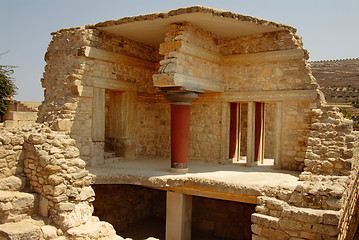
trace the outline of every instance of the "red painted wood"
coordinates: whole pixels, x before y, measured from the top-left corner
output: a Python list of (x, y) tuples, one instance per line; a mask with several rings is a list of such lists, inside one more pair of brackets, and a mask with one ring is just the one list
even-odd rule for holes
[(260, 143), (262, 136), (261, 131), (262, 133), (262, 127), (263, 129), (262, 122), (263, 115), (262, 108), (262, 104), (264, 103), (260, 103), (256, 102), (255, 105), (255, 144), (254, 149), (255, 147), (254, 157), (254, 161), (256, 162), (261, 160), (260, 157), (260, 153), (261, 149), (260, 147)]
[(237, 140), (236, 138), (237, 136), (237, 103), (230, 103), (230, 127), (229, 146), (229, 159), (237, 157), (235, 156)]
[(190, 105), (171, 105), (171, 163), (187, 163), (188, 161), (189, 138), (190, 126)]

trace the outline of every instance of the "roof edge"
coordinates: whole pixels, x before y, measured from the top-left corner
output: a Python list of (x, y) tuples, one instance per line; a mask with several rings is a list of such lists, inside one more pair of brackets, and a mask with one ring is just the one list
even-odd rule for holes
[(219, 17), (230, 18), (240, 21), (245, 21), (252, 22), (258, 25), (267, 25), (279, 28), (283, 30), (287, 30), (291, 32), (296, 33), (297, 29), (293, 27), (284, 24), (271, 21), (263, 19), (231, 12), (230, 11), (222, 10), (204, 6), (197, 5), (195, 6), (185, 7), (167, 11), (160, 12), (141, 15), (130, 17), (126, 17), (119, 19), (115, 20), (111, 20), (97, 23), (98, 24), (88, 25), (87, 27), (95, 28), (100, 27), (106, 27), (128, 23), (139, 21), (145, 21), (157, 19), (162, 18), (167, 18), (178, 15), (192, 13), (204, 13)]

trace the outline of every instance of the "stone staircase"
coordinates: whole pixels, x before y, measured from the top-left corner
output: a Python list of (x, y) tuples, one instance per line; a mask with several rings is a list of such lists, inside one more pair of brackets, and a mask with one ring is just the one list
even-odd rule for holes
[(2, 119), (4, 122), (2, 127), (7, 128), (19, 127), (25, 125), (27, 125), (33, 123), (37, 120), (37, 116), (38, 108), (41, 103), (35, 102), (27, 102), (11, 101), (10, 105), (9, 105), (8, 109)]
[(0, 179), (0, 240), (40, 239), (55, 239), (61, 235), (62, 231), (51, 225), (46, 225), (46, 220), (42, 219), (38, 216), (36, 214), (38, 208), (39, 200), (38, 194), (27, 191), (25, 178), (14, 176)]

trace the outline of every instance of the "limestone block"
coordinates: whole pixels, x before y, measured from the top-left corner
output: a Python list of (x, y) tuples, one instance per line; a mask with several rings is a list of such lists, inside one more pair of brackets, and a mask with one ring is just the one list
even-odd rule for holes
[(48, 199), (45, 197), (41, 195), (39, 198), (39, 204), (38, 213), (42, 216), (44, 217), (48, 217), (49, 203)]
[(278, 223), (279, 219), (275, 217), (265, 215), (257, 213), (253, 213), (251, 217), (252, 222), (258, 225), (275, 228), (278, 228)]
[(84, 201), (95, 196), (95, 193), (91, 186), (86, 187), (82, 188), (82, 189), (79, 195), (77, 200)]
[(93, 211), (93, 207), (89, 205), (84, 203), (81, 203), (76, 205), (74, 209), (68, 214), (59, 214), (62, 219), (58, 224), (60, 225), (62, 229), (68, 229), (79, 226), (82, 224), (86, 223), (92, 215)]
[(314, 231), (312, 232), (318, 233), (324, 235), (334, 236), (338, 235), (339, 231), (338, 226), (334, 226), (321, 224), (314, 224), (312, 230)]
[(44, 225), (46, 226), (42, 226), (41, 229), (43, 236), (45, 240), (52, 239), (56, 238), (58, 236), (57, 232), (57, 228), (53, 226), (49, 225)]
[(53, 127), (54, 129), (60, 131), (70, 131), (72, 127), (72, 121), (69, 119), (58, 119), (54, 122)]
[(56, 209), (60, 211), (71, 211), (75, 208), (75, 204), (73, 203), (66, 202), (62, 202), (60, 203), (59, 203), (55, 205), (55, 209)]
[(26, 179), (19, 177), (15, 176), (11, 176), (9, 177), (0, 179), (0, 190), (18, 191), (24, 188), (26, 183)]
[(39, 225), (33, 223), (33, 221), (28, 220), (24, 220), (16, 223), (8, 223), (0, 225), (0, 239), (12, 239), (16, 240), (25, 239), (42, 239), (42, 232)]
[(68, 147), (70, 148), (66, 148), (66, 150), (65, 155), (64, 153), (65, 158), (69, 159), (70, 158), (75, 158), (79, 157), (80, 153), (81, 152), (77, 149), (79, 148), (73, 147)]
[(113, 237), (109, 239), (117, 239), (119, 240), (124, 238), (122, 238), (117, 236), (115, 231), (112, 225), (106, 222), (100, 221), (99, 221), (97, 217), (92, 217), (83, 225), (72, 228), (67, 231), (67, 233), (71, 238), (72, 239), (78, 240), (93, 239), (101, 239), (103, 238), (108, 239), (107, 237)]

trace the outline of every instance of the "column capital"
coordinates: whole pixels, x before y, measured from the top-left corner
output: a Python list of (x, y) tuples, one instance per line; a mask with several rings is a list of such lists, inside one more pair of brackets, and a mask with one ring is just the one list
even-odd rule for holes
[(192, 101), (198, 98), (198, 95), (192, 92), (169, 92), (171, 93), (166, 93), (165, 96), (171, 103), (171, 105), (188, 105), (190, 106)]

